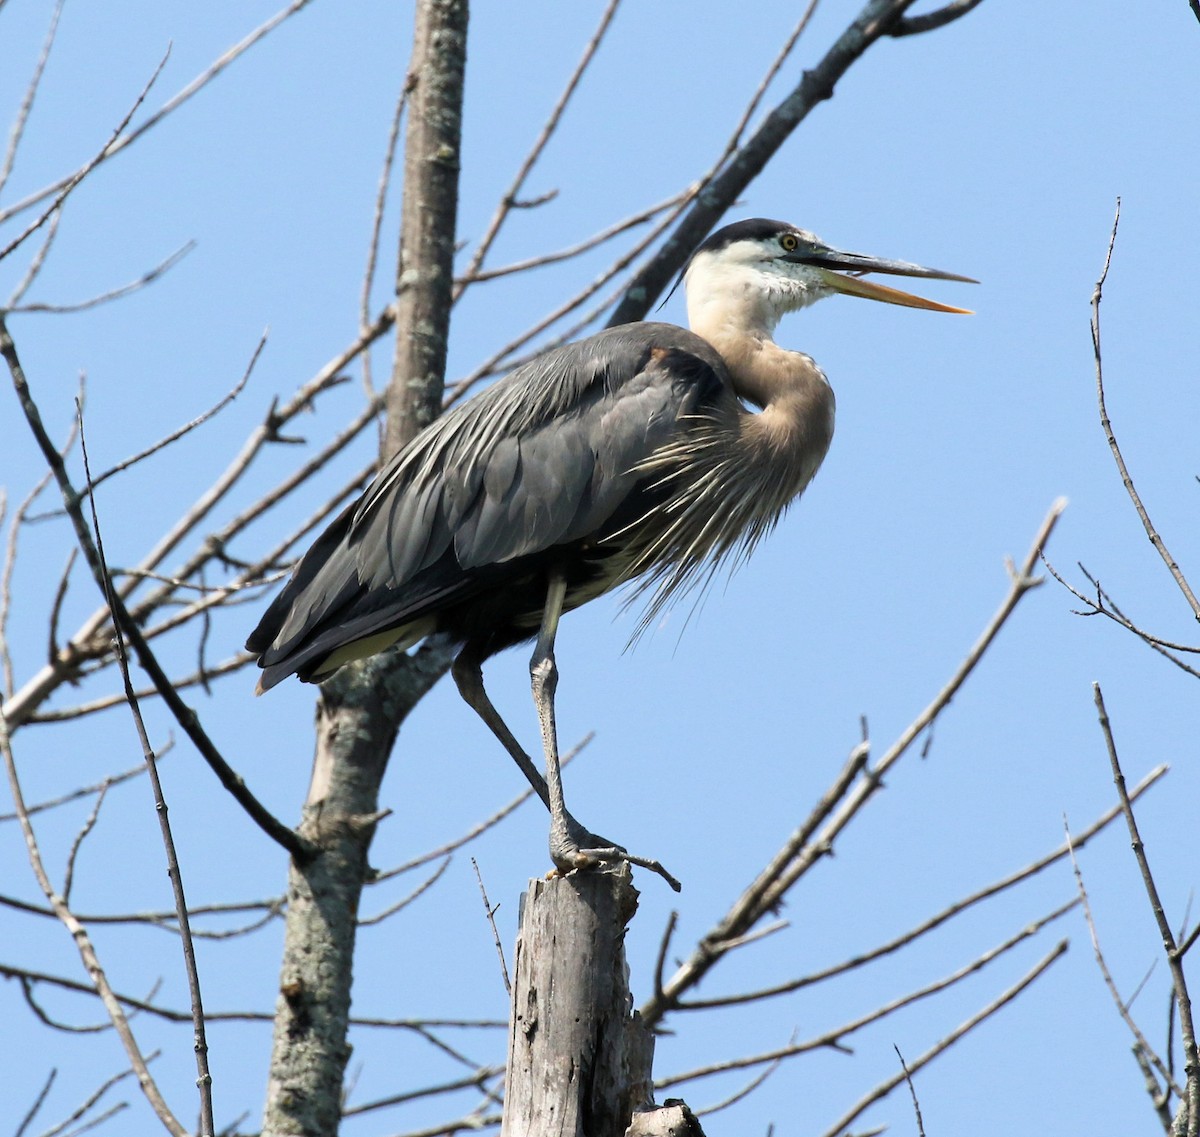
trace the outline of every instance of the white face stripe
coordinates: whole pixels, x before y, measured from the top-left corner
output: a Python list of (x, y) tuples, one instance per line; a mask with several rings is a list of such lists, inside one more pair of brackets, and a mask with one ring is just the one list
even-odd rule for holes
[[(695, 331), (700, 326), (733, 323), (750, 333), (771, 332), (784, 314), (806, 306), (832, 293), (820, 270), (815, 267), (783, 259), (785, 251), (776, 236), (760, 239), (741, 239), (714, 250), (703, 250), (695, 255), (685, 276), (689, 321)], [(812, 235), (794, 231), (801, 240), (820, 246), (819, 240)]]

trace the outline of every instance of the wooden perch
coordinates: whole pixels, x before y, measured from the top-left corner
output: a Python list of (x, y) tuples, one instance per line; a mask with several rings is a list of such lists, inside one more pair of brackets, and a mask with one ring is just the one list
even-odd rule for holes
[(632, 1008), (624, 946), (625, 930), (636, 909), (638, 894), (632, 883), (628, 864), (532, 882), (523, 898), (515, 963), (502, 1137), (624, 1137), (634, 1109), (652, 1105), (651, 1073), (654, 1039)]
[(689, 1107), (679, 1099), (668, 1099), (663, 1105), (635, 1113), (625, 1137), (706, 1137), (699, 1122)]

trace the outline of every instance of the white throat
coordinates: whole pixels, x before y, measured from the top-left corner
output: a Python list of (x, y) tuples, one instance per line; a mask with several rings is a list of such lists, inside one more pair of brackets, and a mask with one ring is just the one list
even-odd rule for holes
[(764, 342), (772, 341), (775, 330), (782, 316), (812, 303), (830, 293), (816, 276), (802, 266), (787, 266), (791, 271), (781, 270), (778, 261), (768, 266), (755, 246), (749, 246), (746, 257), (731, 257), (727, 249), (719, 256), (706, 252), (696, 255), (685, 276), (688, 320), (691, 329), (719, 349), (734, 339)]

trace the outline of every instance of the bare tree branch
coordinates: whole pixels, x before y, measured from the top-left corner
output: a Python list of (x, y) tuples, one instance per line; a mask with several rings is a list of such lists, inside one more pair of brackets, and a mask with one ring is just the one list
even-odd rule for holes
[(254, 349), (242, 375), (234, 386), (219, 401), (196, 417), (172, 431), (157, 442), (97, 475), (92, 482), (88, 491), (89, 496), (106, 480), (157, 453), (213, 418), (238, 397), (244, 389), (266, 345), (267, 337), (265, 332)]
[[(213, 1104), (202, 996), (188, 917), (186, 896), (165, 798), (158, 774), (156, 759), (133, 688), (123, 636), (122, 620), (114, 619), (116, 630), (116, 654), (128, 703), (140, 742), (155, 803), (175, 904), (192, 1013), (194, 1050), (196, 1056), (201, 1137), (210, 1137), (214, 1132)], [(115, 594), (107, 567), (90, 469), (81, 404), (77, 404), (80, 442), (90, 507), (96, 559), (103, 581), (103, 590), (110, 608), (115, 606)], [(104, 799), (103, 789), (97, 798), (90, 823), (81, 831), (80, 840), (90, 829)], [(73, 866), (77, 844), (72, 850), (68, 866), (68, 875)], [(63, 900), (67, 899), (69, 887), (64, 885)]]
[(1100, 615), (1108, 618), (1134, 635), (1186, 673), (1200, 679), (1200, 670), (1187, 664), (1175, 654), (1176, 652), (1195, 653), (1200, 652), (1200, 648), (1163, 639), (1136, 625), (1121, 609), (1090, 572), (1081, 563), (1077, 566), (1094, 589), (1095, 597), (1086, 596), (1067, 581), (1044, 556), (1043, 564), (1054, 579), (1085, 605), (1085, 610), (1073, 610), (1077, 615), (1086, 616)]
[(452, 860), (448, 855), (429, 876), (406, 895), (399, 900), (387, 906), (372, 916), (360, 917), (358, 921), (359, 927), (368, 926), (381, 923), (397, 912), (402, 910), (430, 889), (441, 877)]
[[(360, 314), (359, 319), (360, 337), (367, 334), (371, 324), (371, 297), (375, 281), (382, 235), (383, 221), (404, 113), (413, 83), (413, 75), (406, 75), (396, 103), (385, 148), (384, 160), (377, 191), (367, 258), (360, 295)], [(364, 389), (367, 398), (373, 402), (377, 397), (371, 375), (370, 352), (364, 352), (361, 357)]]
[[(180, 542), (188, 536), (241, 479), (265, 444), (279, 440), (279, 427), (310, 408), (317, 397), (342, 382), (342, 369), (392, 327), (396, 313), (389, 307), (366, 333), (324, 366), (282, 405), (275, 405), (213, 485), (200, 496), (130, 573), (150, 574)], [(108, 610), (104, 605), (91, 615), (45, 667), (28, 679), (3, 705), (11, 730), (16, 730), (62, 683), (75, 680), (83, 663), (109, 655)], [(372, 405), (336, 438), (295, 473), (202, 542), (201, 548), (173, 575), (173, 579), (190, 577), (212, 559), (224, 559), (226, 544), (285, 495), (293, 491), (373, 421), (376, 408)], [(168, 601), (175, 589), (169, 585), (137, 603), (133, 616), (144, 625), (155, 608)], [(280, 553), (271, 553), (262, 564), (249, 567), (242, 579), (258, 581)], [(327, 515), (332, 505), (324, 509), (280, 547), (286, 549)], [(123, 598), (129, 596), (142, 577), (125, 583), (117, 592)], [(359, 488), (373, 465), (351, 483)], [(151, 638), (166, 628), (149, 629)]]
[(1093, 685), (1094, 699), (1119, 799), (1129, 832), (1133, 851), (1163, 945), (1171, 975), (1176, 1005), (1178, 1009), (1184, 1052), (1184, 1066), (1186, 1077), (1186, 1092), (1182, 1095), (1187, 1137), (1195, 1137), (1200, 1131), (1200, 1053), (1198, 1049), (1189, 994), (1179, 949), (1162, 904), (1149, 864), (1121, 767), (1108, 715), (1099, 683)]
[(5, 321), (0, 314), (0, 354), (7, 364), (26, 420), (59, 486), (79, 544), (98, 587), (107, 596), (112, 617), (133, 645), (141, 666), (145, 669), (177, 721), (227, 789), (265, 833), (295, 856), (312, 855), (311, 845), (271, 815), (246, 786), (242, 778), (226, 762), (201, 726), (195, 713), (185, 705), (158, 662), (136, 622), (131, 618), (116, 590), (110, 590), (104, 568), (81, 509), (82, 498), (72, 485), (61, 457), (46, 433)]
[[(729, 996), (700, 999), (676, 1000), (677, 1010), (701, 1010), (771, 998), (812, 986), (890, 955), (927, 935), (953, 918), (1069, 857), (1122, 814), (1120, 804), (1113, 806), (1086, 828), (1049, 853), (1006, 877), (954, 902), (941, 911), (905, 932), (868, 951), (853, 955), (833, 965), (783, 983)], [(1131, 800), (1136, 800), (1168, 771), (1168, 766), (1160, 765), (1146, 775), (1131, 793)]]
[[(809, 1039), (760, 1054), (733, 1059), (688, 1071), (655, 1082), (656, 1091), (729, 1070), (746, 1068), (820, 1049), (848, 1050), (847, 1037), (890, 1016), (900, 1010), (949, 989), (987, 967), (1075, 906), (1074, 900), (1021, 929), (1007, 940), (984, 952), (950, 974), (879, 1005), (875, 1009)], [(1065, 951), (1065, 941), (1059, 946)]]
[(72, 192), (113, 152), (118, 140), (145, 99), (164, 68), (169, 54), (169, 48), (134, 103), (105, 144), (88, 163), (68, 179), (49, 206), (16, 237), (0, 250), (0, 262), (10, 255), (59, 212)]
[(1151, 543), (1161, 557), (1191, 609), (1195, 618), (1200, 621), (1200, 603), (1174, 558), (1151, 521), (1135, 486), (1115, 437), (1105, 402), (1100, 333), (1100, 307), (1103, 289), (1109, 271), (1120, 218), (1120, 199), (1118, 199), (1110, 238), (1102, 271), (1093, 292), (1091, 327), (1094, 353), (1097, 395), (1101, 424), (1124, 486)]
[(95, 991), (104, 1003), (110, 1019), (120, 1038), (143, 1091), (156, 1115), (174, 1137), (188, 1137), (188, 1132), (171, 1111), (148, 1069), (121, 1005), (113, 992), (84, 925), (76, 918), (62, 898), (54, 889), (43, 863), (36, 836), (24, 806), (23, 794), (4, 716), (0, 712), (0, 753), (7, 771), (9, 786), (21, 826), (30, 863), (39, 885), (59, 920), (70, 933)]
[(2, 192), (11, 175), (24, 133), (56, 35), (64, 0), (56, 0), (48, 29), (33, 72), (10, 130), (9, 140), (3, 161), (0, 165), (0, 192)]
[(447, 1094), (474, 1087), (482, 1090), (490, 1083), (503, 1078), (504, 1066), (483, 1066), (472, 1074), (462, 1078), (407, 1092), (392, 1095), (358, 1105), (345, 1107), (342, 1112), (343, 1117), (357, 1116), (377, 1110), (431, 1097)]
[(454, 288), (453, 300), (457, 301), (472, 282), (482, 278), (478, 275), (483, 263), (511, 210), (518, 205), (518, 197), (529, 174), (556, 130), (569, 102), (596, 53), (616, 13), (620, 0), (609, 0), (594, 34), (585, 46), (582, 56), (542, 129), (510, 185), (503, 195), (466, 269)]
[(1066, 952), (1068, 945), (1064, 939), (1015, 984), (937, 1043), (932, 1046), (911, 1063), (907, 1070), (881, 1083), (865, 1095), (834, 1124), (825, 1131), (822, 1137), (843, 1137), (852, 1123), (871, 1105), (887, 1096), (897, 1086), (952, 1046), (957, 1041), (1018, 996)]
[(914, 0), (870, 0), (816, 66), (804, 73), (798, 85), (772, 110), (748, 141), (744, 143), (710, 182), (658, 253), (637, 273), (609, 321), (611, 326), (642, 319), (697, 245), (813, 109), (832, 96), (838, 80), (879, 39), (890, 34)]
[[(1072, 866), (1081, 903), (1093, 950), (1093, 954), (1106, 987), (1120, 1016), (1135, 1039), (1134, 1051), (1139, 1055), (1139, 1063), (1148, 1062), (1157, 1069), (1168, 1087), (1178, 1096), (1182, 1096), (1182, 1091), (1174, 1079), (1169, 1067), (1151, 1046), (1129, 1011), (1132, 1000), (1123, 997), (1109, 968), (1099, 941), (1099, 933), (1095, 923), (1081, 869), (1076, 858), (1072, 855)], [(1064, 829), (1068, 828), (1064, 818)]]
[(837, 837), (881, 786), (883, 777), (940, 714), (972, 672), (1024, 595), (1042, 582), (1031, 573), (1066, 503), (1060, 499), (1052, 505), (1021, 568), (1009, 564), (1010, 588), (999, 609), (948, 683), (902, 734), (873, 768), (866, 767), (866, 743), (856, 748), (837, 779), (808, 819), (712, 930), (708, 932), (670, 981), (645, 1003), (640, 1013), (647, 1024), (653, 1027), (684, 993), (695, 987), (728, 949), (728, 944), (744, 935), (759, 919), (776, 908), (787, 892), (818, 860), (827, 855)]
[(294, 0), (288, 6), (267, 20), (225, 53), (136, 128), (113, 139), (97, 159), (75, 172), (14, 203), (0, 211), (0, 224), (49, 198), (69, 190), (92, 169), (125, 149), (205, 87), (231, 64), (273, 30), (307, 5), (311, 0)]
[(17, 301), (32, 282), (33, 273), (29, 273), (10, 299), (7, 308), (8, 312), (65, 314), (82, 312), (128, 296), (152, 284), (168, 272), (195, 248), (195, 241), (188, 241), (187, 243), (136, 279), (126, 284), (74, 303), (39, 303), (21, 304)]
[(965, 15), (977, 6), (982, 0), (954, 0), (941, 8), (916, 16), (906, 16), (897, 21), (889, 32), (892, 37), (899, 37), (924, 33), (944, 27)]

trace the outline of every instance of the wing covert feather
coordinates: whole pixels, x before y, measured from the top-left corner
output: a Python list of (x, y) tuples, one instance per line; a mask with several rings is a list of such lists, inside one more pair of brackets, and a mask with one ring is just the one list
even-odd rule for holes
[(459, 566), (467, 570), (536, 553), (601, 530), (642, 476), (637, 468), (678, 434), (681, 419), (729, 384), (720, 359), (704, 341), (672, 325), (641, 324), (617, 328), (541, 356), (437, 421), (394, 459), (368, 491), (355, 514), (351, 536), (361, 580), (368, 588), (399, 588), (452, 547)]

